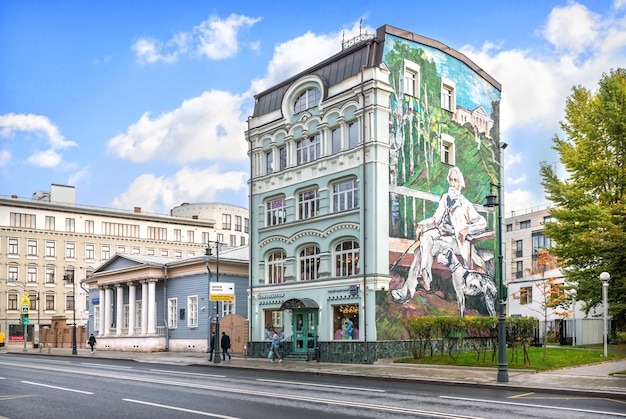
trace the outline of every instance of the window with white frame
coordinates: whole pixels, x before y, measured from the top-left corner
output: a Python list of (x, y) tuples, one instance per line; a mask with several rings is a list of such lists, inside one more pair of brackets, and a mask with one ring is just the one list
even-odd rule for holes
[(76, 257), (76, 247), (75, 243), (71, 242), (67, 242), (69, 243), (66, 243), (66, 248), (65, 257), (68, 258), (75, 259)]
[(53, 293), (46, 293), (45, 298), (45, 310), (52, 311), (56, 310), (55, 309), (55, 294)]
[(231, 214), (222, 214), (222, 229), (229, 230), (231, 229)]
[(266, 151), (265, 156), (266, 170), (266, 174), (270, 175), (273, 171), (273, 153), (271, 150), (267, 152)]
[(298, 113), (305, 110), (309, 109), (318, 105), (321, 99), (321, 92), (319, 88), (310, 88), (306, 90), (306, 91), (299, 95), (294, 104), (294, 113)]
[(235, 301), (233, 300), (231, 301), (222, 301), (222, 307), (221, 314), (222, 312), (222, 317), (227, 315), (234, 314), (235, 314)]
[(198, 327), (198, 296), (188, 296), (187, 303), (187, 327)]
[(138, 329), (142, 327), (142, 301), (138, 299), (135, 303), (135, 312), (136, 310), (135, 319), (135, 325)]
[(340, 242), (335, 248), (335, 253), (336, 275), (339, 277), (359, 274), (358, 264), (359, 260), (359, 242), (352, 240)]
[(93, 220), (85, 220), (85, 233), (88, 234), (93, 234), (95, 233), (94, 222)]
[(95, 260), (95, 244), (85, 244), (85, 259), (90, 260)]
[(533, 288), (531, 287), (524, 287), (520, 288), (520, 304), (524, 305), (533, 303), (532, 302), (532, 296)]
[(420, 95), (419, 89), (420, 77), (420, 69), (419, 65), (411, 61), (405, 60), (404, 79), (404, 94), (415, 97), (419, 97)]
[(455, 165), (455, 146), (454, 137), (444, 133), (441, 133), (441, 162), (450, 165)]
[(155, 249), (153, 248), (147, 248), (146, 250), (146, 254), (149, 256), (155, 256)]
[(31, 265), (27, 266), (27, 282), (33, 284), (38, 282), (37, 279), (38, 275), (37, 274), (37, 266), (35, 265)]
[(309, 219), (315, 217), (319, 209), (319, 193), (317, 189), (313, 189), (315, 190), (311, 190), (298, 193), (298, 215), (300, 220)]
[(131, 254), (135, 254), (136, 255), (140, 254), (141, 250), (140, 247), (132, 247), (131, 250)]
[(341, 129), (340, 127), (331, 130), (331, 150), (332, 154), (336, 154), (340, 152), (342, 147), (341, 146)]
[(148, 227), (148, 235), (149, 239), (156, 240), (167, 240), (167, 228), (157, 227)]
[(8, 274), (8, 275), (7, 279), (10, 281), (15, 281), (19, 280), (18, 272), (18, 268), (19, 269), (17, 265), (9, 265), (7, 270)]
[(246, 240), (245, 236), (241, 236), (240, 239), (240, 246), (246, 246)]
[(19, 240), (16, 238), (9, 238), (8, 240), (8, 244), (7, 253), (11, 255), (17, 255), (19, 252)]
[(12, 212), (10, 214), (10, 227), (19, 227), (32, 229), (36, 229), (36, 216), (33, 214), (16, 213)]
[(109, 245), (102, 245), (101, 248), (101, 258), (102, 260), (106, 260), (110, 259), (111, 255), (111, 249)]
[(450, 112), (454, 112), (456, 107), (455, 88), (455, 84), (453, 81), (443, 78), (442, 77), (441, 92), (441, 107), (446, 110)]
[(359, 132), (358, 128), (358, 124), (357, 122), (353, 122), (348, 125), (348, 148), (351, 149), (357, 147), (359, 141), (358, 132)]
[[(194, 231), (192, 230), (188, 230), (187, 233), (187, 242), (189, 243), (193, 243), (195, 242), (195, 238)], [(204, 242), (206, 242), (205, 240)]]
[(235, 231), (242, 231), (242, 217), (236, 215), (235, 218)]
[(283, 251), (274, 251), (269, 255), (267, 263), (268, 271), (268, 284), (277, 284), (285, 282), (286, 262), (286, 253)]
[(236, 247), (237, 245), (237, 236), (235, 235), (230, 235), (230, 239), (229, 244), (230, 247)]
[(68, 232), (75, 232), (75, 219), (73, 218), (66, 218), (66, 222), (65, 231)]
[(128, 304), (124, 304), (123, 309), (123, 318), (122, 327), (124, 328), (128, 328), (129, 326), (129, 306)]
[(30, 256), (37, 256), (37, 240), (28, 239), (27, 242), (27, 255)]
[(74, 309), (75, 304), (74, 303), (74, 296), (72, 292), (68, 292), (65, 296), (65, 311), (73, 311)]
[(319, 247), (315, 246), (309, 246), (302, 249), (299, 254), (300, 279), (303, 281), (312, 280), (319, 278), (320, 252)]
[(338, 212), (357, 208), (359, 204), (358, 199), (357, 179), (353, 179), (333, 184), (333, 212)]
[(174, 229), (174, 241), (179, 242), (181, 242), (182, 237), (182, 233), (181, 229)]
[(271, 200), (266, 203), (266, 210), (267, 226), (273, 226), (285, 223), (286, 221), (286, 203), (285, 198), (279, 198)]
[(244, 218), (244, 233), (248, 234), (249, 232), (249, 228), (250, 224), (249, 222), (249, 218)]
[(54, 284), (55, 282), (55, 267), (51, 266), (47, 266), (45, 269), (45, 283), (48, 284)]
[(55, 230), (55, 217), (53, 216), (46, 216), (45, 219), (45, 229), (48, 230)]
[(9, 310), (13, 311), (18, 310), (18, 295), (16, 292), (12, 291), (7, 291), (7, 310)]
[(320, 147), (321, 143), (319, 134), (303, 139), (297, 142), (296, 148), (297, 160), (297, 164), (299, 165), (303, 164), (317, 160), (320, 156)]
[(167, 257), (169, 256), (169, 252), (168, 249), (161, 249), (160, 252), (160, 256), (163, 257)]
[(177, 328), (177, 298), (169, 298), (168, 301), (168, 328), (173, 329)]
[(48, 257), (56, 257), (56, 245), (54, 241), (46, 241), (45, 248), (45, 256)]

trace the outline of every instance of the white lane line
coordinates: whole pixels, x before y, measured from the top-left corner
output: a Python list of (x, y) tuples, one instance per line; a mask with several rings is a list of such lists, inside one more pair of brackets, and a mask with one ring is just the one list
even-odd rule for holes
[(365, 388), (345, 386), (334, 385), (322, 384), (310, 383), (291, 381), (274, 380), (266, 379), (257, 379), (257, 381), (275, 383), (294, 385), (298, 385), (310, 387), (315, 387), (330, 388), (350, 390), (363, 391), (376, 392), (385, 393), (385, 390), (369, 388)]
[(118, 366), (114, 365), (102, 364), (86, 362), (81, 362), (82, 366), (83, 365), (98, 367), (102, 368), (119, 369), (132, 369), (132, 367), (130, 366)]
[(198, 376), (216, 378), (224, 378), (227, 376), (223, 375), (211, 374), (195, 373), (178, 371), (174, 371), (155, 369), (150, 369), (149, 371), (162, 373), (173, 374), (181, 375)]
[(439, 396), (440, 398), (452, 400), (465, 401), (485, 403), (494, 404), (498, 404), (515, 406), (528, 407), (533, 407), (537, 408), (546, 409), (569, 411), (588, 413), (626, 417), (626, 413), (613, 412), (593, 410), (573, 408), (555, 406), (532, 404), (509, 402), (490, 400), (467, 398), (456, 397), (448, 396)]
[(26, 381), (21, 381), (22, 383), (27, 384), (55, 389), (60, 390), (73, 392), (92, 395), (95, 393), (85, 391), (67, 388), (57, 386), (47, 385), (45, 384)]
[(195, 414), (205, 416), (207, 416), (224, 419), (240, 419), (236, 417), (227, 416), (205, 412), (183, 408), (181, 408), (159, 404), (137, 400), (129, 399), (121, 399), (124, 401), (157, 407), (172, 410)]

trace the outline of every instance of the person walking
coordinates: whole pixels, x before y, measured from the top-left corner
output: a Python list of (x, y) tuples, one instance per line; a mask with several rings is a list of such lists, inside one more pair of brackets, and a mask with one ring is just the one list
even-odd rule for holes
[(272, 362), (273, 362), (277, 359), (279, 359), (279, 363), (282, 363), (283, 359), (279, 353), (280, 347), (280, 336), (274, 331), (272, 338), (272, 344), (271, 342), (272, 352)]
[(229, 360), (231, 359), (231, 354), (227, 351), (229, 350), (231, 345), (230, 342), (230, 337), (224, 332), (222, 332), (221, 343), (222, 352), (222, 356), (223, 360), (225, 360), (227, 355)]
[(89, 338), (88, 343), (91, 348), (91, 352), (93, 353), (94, 351), (94, 347), (96, 343), (96, 339), (94, 335), (92, 333)]
[(212, 331), (209, 346), (210, 344), (210, 350), (209, 348), (210, 354), (209, 361), (211, 361), (213, 360), (213, 356), (215, 349), (215, 332), (213, 332)]

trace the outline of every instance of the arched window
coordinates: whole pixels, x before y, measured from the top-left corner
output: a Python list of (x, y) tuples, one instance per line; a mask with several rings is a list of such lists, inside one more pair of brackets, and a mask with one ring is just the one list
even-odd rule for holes
[(316, 106), (319, 104), (321, 97), (321, 93), (320, 89), (316, 88), (309, 88), (298, 97), (295, 102), (294, 107), (294, 113), (298, 113)]
[(300, 276), (302, 281), (313, 280), (319, 278), (320, 252), (318, 246), (309, 246), (302, 249), (299, 256), (300, 272)]
[(338, 244), (335, 249), (336, 276), (340, 277), (354, 275), (358, 274), (359, 272), (358, 264), (360, 255), (359, 250), (359, 242), (352, 240), (350, 241), (345, 241)]
[(275, 251), (269, 255), (267, 263), (268, 269), (268, 284), (277, 284), (285, 282), (286, 258), (285, 252), (281, 251)]

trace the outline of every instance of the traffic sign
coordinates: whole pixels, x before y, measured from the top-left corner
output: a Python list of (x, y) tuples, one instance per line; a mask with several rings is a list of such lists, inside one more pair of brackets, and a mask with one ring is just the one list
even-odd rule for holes
[(21, 313), (24, 314), (29, 314), (30, 310), (30, 307), (28, 306), (22, 306), (22, 308)]
[(210, 283), (209, 298), (210, 301), (234, 301), (234, 283), (230, 282), (223, 282), (221, 283)]

